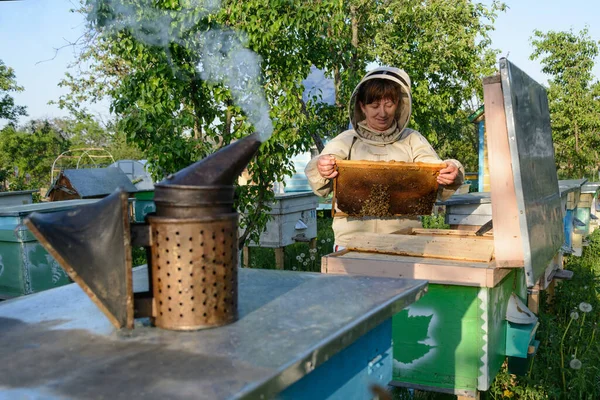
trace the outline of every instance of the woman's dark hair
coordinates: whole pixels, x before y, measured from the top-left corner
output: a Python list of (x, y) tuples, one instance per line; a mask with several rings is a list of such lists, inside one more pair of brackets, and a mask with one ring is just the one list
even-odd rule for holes
[(399, 102), (401, 95), (401, 90), (400, 85), (387, 79), (372, 79), (363, 83), (360, 87), (356, 96), (357, 101), (365, 105), (385, 99), (388, 99), (397, 104)]

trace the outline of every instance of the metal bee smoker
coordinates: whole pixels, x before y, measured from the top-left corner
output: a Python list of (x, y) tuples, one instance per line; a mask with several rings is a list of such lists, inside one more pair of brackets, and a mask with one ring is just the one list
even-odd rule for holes
[[(261, 144), (256, 133), (231, 144), (170, 176), (155, 186), (156, 213), (146, 217), (146, 223), (130, 225), (128, 209), (128, 194), (120, 190), (94, 204), (80, 206), (73, 210), (49, 214), (32, 213), (25, 224), (73, 280), (78, 283), (117, 328), (133, 328), (135, 317), (150, 317), (156, 327), (173, 330), (194, 330), (224, 325), (237, 320), (238, 214), (233, 206), (234, 194), (234, 182), (255, 154)], [(131, 246), (147, 247), (150, 290), (144, 293), (132, 293)]]

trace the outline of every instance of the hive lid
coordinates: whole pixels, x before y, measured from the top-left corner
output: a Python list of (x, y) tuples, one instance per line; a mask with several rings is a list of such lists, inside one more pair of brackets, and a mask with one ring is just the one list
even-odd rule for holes
[(441, 169), (445, 167), (445, 163), (409, 163), (403, 162), (336, 160), (336, 166), (339, 174), (334, 181), (334, 187), (333, 212), (334, 216), (385, 217), (408, 215), (429, 215), (437, 196), (438, 184), (436, 179)]

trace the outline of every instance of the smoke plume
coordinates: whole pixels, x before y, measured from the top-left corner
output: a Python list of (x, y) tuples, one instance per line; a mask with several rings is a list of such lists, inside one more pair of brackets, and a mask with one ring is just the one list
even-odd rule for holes
[[(212, 29), (197, 35), (202, 60), (198, 68), (204, 81), (214, 83), (221, 83), (230, 90), (236, 105), (244, 111), (263, 142), (272, 135), (273, 128), (269, 113), (270, 109), (261, 84), (261, 57), (243, 45), (240, 33), (227, 29)], [(88, 17), (91, 21), (101, 21), (105, 29), (118, 30), (127, 30), (138, 40), (149, 45), (162, 47), (169, 53), (168, 45), (172, 43), (185, 44), (191, 28), (195, 27), (205, 17), (218, 11), (221, 5), (219, 0), (189, 0), (190, 5), (180, 11), (164, 10), (153, 7), (150, 0), (145, 1), (146, 5), (140, 7), (128, 4), (123, 0), (95, 0), (92, 4), (92, 8)], [(112, 11), (108, 15), (107, 10)]]

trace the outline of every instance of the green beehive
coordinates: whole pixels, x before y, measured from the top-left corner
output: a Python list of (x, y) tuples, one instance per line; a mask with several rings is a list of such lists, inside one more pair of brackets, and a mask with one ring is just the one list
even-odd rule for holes
[(133, 207), (133, 216), (135, 222), (144, 222), (146, 214), (152, 213), (156, 211), (154, 200), (154, 191), (152, 190), (150, 191), (139, 191), (134, 194), (135, 199)]
[(0, 300), (37, 292), (67, 284), (71, 281), (58, 263), (42, 246), (24, 224), (25, 217), (34, 212), (53, 212), (68, 209), (81, 204), (87, 204), (98, 200), (72, 200), (68, 201), (41, 203), (0, 208)]

